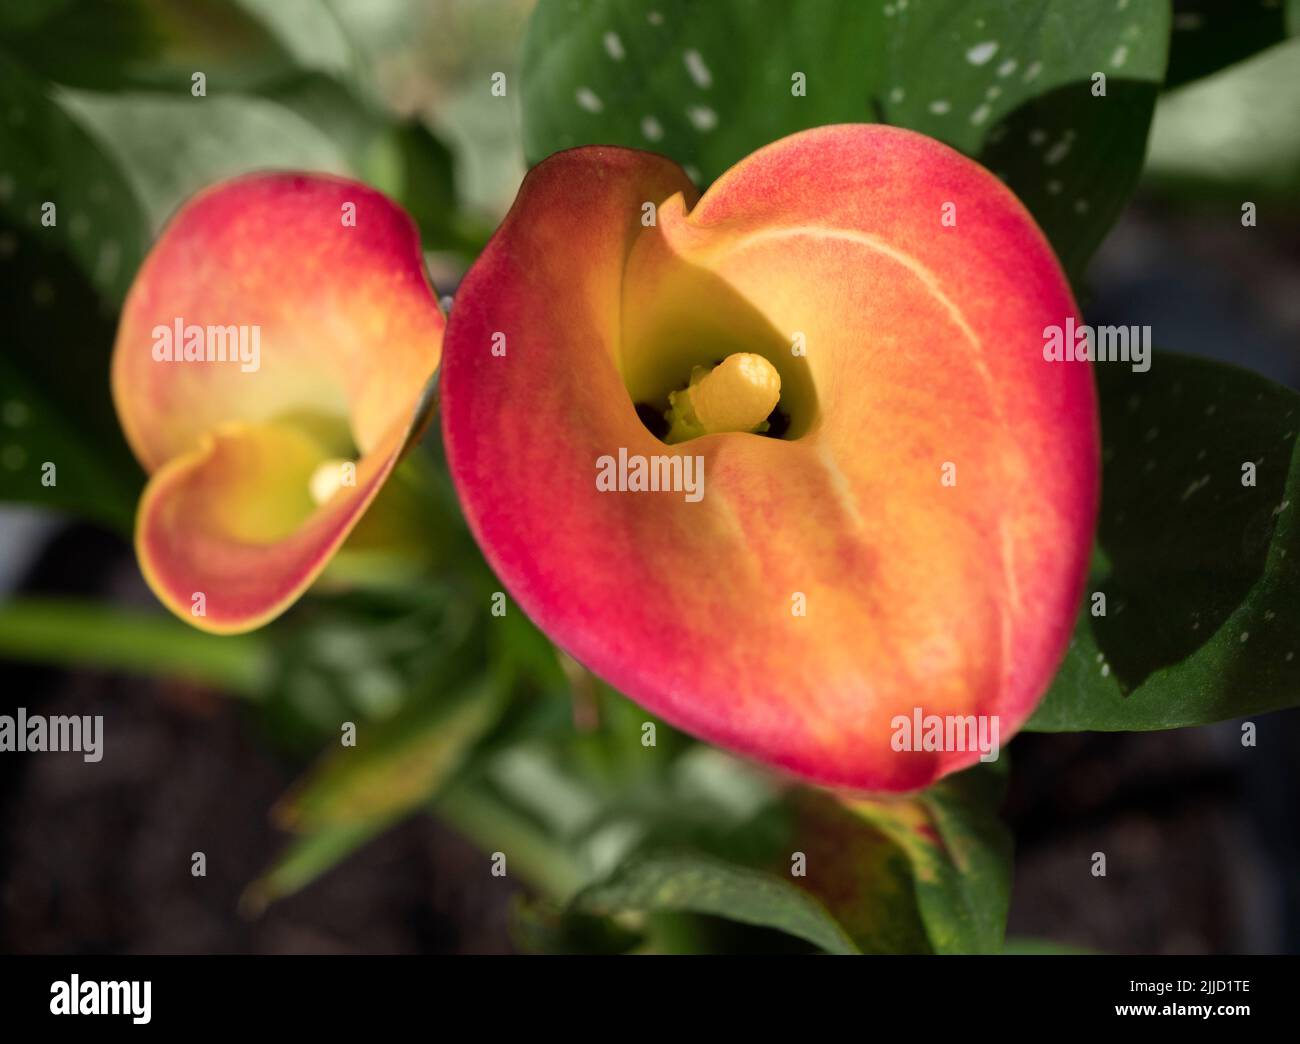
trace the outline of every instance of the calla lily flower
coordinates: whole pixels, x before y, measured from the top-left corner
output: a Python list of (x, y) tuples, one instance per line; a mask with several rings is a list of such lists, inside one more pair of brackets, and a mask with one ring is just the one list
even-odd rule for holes
[(187, 203), (165, 229), (141, 268), (125, 303), (112, 361), (113, 398), (128, 442), (150, 477), (137, 513), (136, 546), (143, 574), (164, 605), (205, 630), (226, 634), (255, 628), (282, 612), (317, 578), (377, 495), (424, 418), (423, 392), (438, 367), (444, 320), (425, 272), (417, 229), (401, 209), (371, 188), (330, 177), (270, 173), (240, 178), (215, 187)]
[(981, 751), (899, 741), (902, 719), (988, 717), (1005, 743), (1041, 699), (1067, 646), (1082, 592), (1098, 500), (1099, 433), (1090, 365), (1044, 360), (1044, 330), (1079, 314), (1057, 260), (1025, 208), (992, 174), (944, 145), (915, 133), (883, 126), (832, 126), (800, 133), (761, 149), (725, 173), (701, 198), (681, 168), (660, 156), (613, 147), (585, 147), (553, 155), (528, 174), (513, 209), (461, 286), (445, 340), (440, 396), (445, 448), (467, 518), (488, 559), (524, 610), (568, 653), (640, 704), (693, 734), (819, 783), (856, 790), (910, 790), (976, 761)]

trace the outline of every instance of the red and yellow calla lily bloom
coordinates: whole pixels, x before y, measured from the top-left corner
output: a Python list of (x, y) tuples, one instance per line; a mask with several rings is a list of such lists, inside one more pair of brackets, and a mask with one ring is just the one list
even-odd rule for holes
[(1003, 742), (1024, 722), (1047, 687), (1069, 640), (1084, 582), (1098, 497), (1099, 434), (1090, 364), (1044, 361), (1044, 329), (1079, 313), (1046, 240), (1018, 200), (986, 170), (934, 140), (886, 126), (833, 126), (800, 133), (763, 148), (728, 171), (701, 198), (680, 168), (658, 155), (596, 146), (556, 154), (529, 173), (512, 211), (462, 285), (447, 333), (440, 389), (446, 453), (469, 523), (494, 568), (528, 614), (565, 650), (634, 700), (694, 734), (827, 785), (868, 790), (912, 790), (977, 760), (979, 750), (898, 750), (897, 716), (996, 716)]
[(113, 397), (126, 438), (150, 477), (139, 508), (136, 535), (138, 559), (151, 587), (168, 607), (201, 628), (221, 633), (249, 630), (280, 614), (320, 574), (376, 496), (425, 415), (421, 397), (439, 362), (444, 320), (427, 279), (416, 228), (398, 206), (366, 186), (328, 177), (270, 173), (229, 181), (191, 200), (172, 220), (145, 261), (124, 306), (112, 363)]

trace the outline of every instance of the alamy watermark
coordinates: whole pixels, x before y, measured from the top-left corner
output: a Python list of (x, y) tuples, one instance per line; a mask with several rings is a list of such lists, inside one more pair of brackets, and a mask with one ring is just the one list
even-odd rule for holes
[(981, 762), (992, 762), (998, 759), (1000, 751), (1000, 720), (998, 715), (948, 715), (926, 714), (921, 707), (914, 707), (911, 716), (900, 714), (891, 718), (891, 746), (894, 751), (961, 752), (978, 750)]
[(68, 980), (57, 980), (51, 984), (50, 1013), (56, 1015), (130, 1015), (134, 1024), (148, 1024), (151, 1019), (151, 981), (82, 981), (79, 975), (74, 973)]
[(154, 341), (151, 352), (154, 362), (225, 362), (238, 363), (242, 372), (256, 372), (260, 367), (260, 325), (211, 325), (187, 324), (184, 319), (177, 317), (171, 325), (161, 324), (154, 326), (151, 332)]
[(1050, 325), (1043, 328), (1044, 345), (1042, 358), (1046, 361), (1130, 362), (1134, 372), (1148, 372), (1151, 364), (1151, 326), (1104, 326), (1094, 327), (1084, 324), (1076, 325), (1073, 317), (1067, 317), (1064, 325)]
[(25, 707), (18, 707), (15, 715), (0, 715), (0, 752), (81, 752), (85, 762), (98, 763), (103, 757), (103, 715), (58, 715), (52, 716), (28, 715)]
[(596, 489), (602, 492), (681, 492), (687, 502), (699, 502), (704, 494), (704, 459), (703, 455), (673, 454), (651, 455), (629, 454), (625, 447), (620, 447), (617, 456), (603, 455), (596, 460)]

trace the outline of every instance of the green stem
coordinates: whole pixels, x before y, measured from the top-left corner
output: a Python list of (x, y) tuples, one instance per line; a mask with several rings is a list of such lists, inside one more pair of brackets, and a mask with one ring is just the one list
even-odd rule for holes
[(540, 892), (557, 901), (568, 900), (585, 882), (585, 878), (569, 854), (533, 824), (482, 789), (458, 783), (437, 796), (432, 805), (432, 812), (486, 852), (502, 851), (508, 857), (507, 869)]
[(260, 696), (270, 672), (272, 656), (268, 642), (260, 636), (246, 635), (220, 637), (201, 632), (170, 616), (85, 602), (54, 599), (20, 599), (0, 605), (0, 656), (46, 663), (187, 678), (246, 697)]

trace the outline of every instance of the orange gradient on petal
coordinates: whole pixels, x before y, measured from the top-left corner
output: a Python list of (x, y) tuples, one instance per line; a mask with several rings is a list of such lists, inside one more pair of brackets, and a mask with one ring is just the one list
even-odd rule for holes
[[(1079, 314), (1059, 265), (1022, 204), (986, 170), (934, 140), (886, 126), (836, 126), (800, 133), (758, 151), (723, 176), (700, 199), (675, 165), (645, 153), (596, 146), (557, 154), (531, 172), (510, 215), (462, 286), (447, 338), (442, 379), (443, 437), (467, 518), (491, 562), (532, 619), (573, 656), (647, 708), (697, 735), (823, 784), (858, 790), (909, 791), (974, 762), (979, 751), (894, 750), (894, 718), (904, 714), (997, 715), (1004, 743), (1033, 711), (1065, 650), (1082, 590), (1098, 498), (1098, 423), (1089, 365), (1043, 361), (1043, 328)], [(635, 407), (659, 411), (693, 371), (741, 351), (763, 355), (780, 373), (784, 438), (729, 431), (666, 446), (643, 426)], [(599, 492), (594, 481), (596, 459), (625, 448), (629, 454), (703, 457), (706, 494), (698, 504), (671, 493)], [(488, 348), (493, 331), (506, 332), (510, 354), (495, 358)], [(959, 227), (942, 226), (943, 203), (957, 202)], [(641, 224), (644, 202), (656, 204), (656, 224)]]
[[(398, 206), (366, 186), (332, 177), (267, 173), (236, 179), (197, 195), (173, 218), (144, 262), (125, 303), (111, 365), (114, 402), (129, 443), (151, 477), (138, 513), (136, 540), (142, 571), (164, 605), (202, 629), (226, 633), (254, 628), (282, 612), (318, 576), (378, 492), (422, 418), (422, 395), (439, 363), (444, 320), (424, 270), (418, 232)], [(330, 459), (354, 464), (334, 495), (319, 506), (311, 495), (313, 476)], [(245, 352), (232, 360), (234, 343)]]

